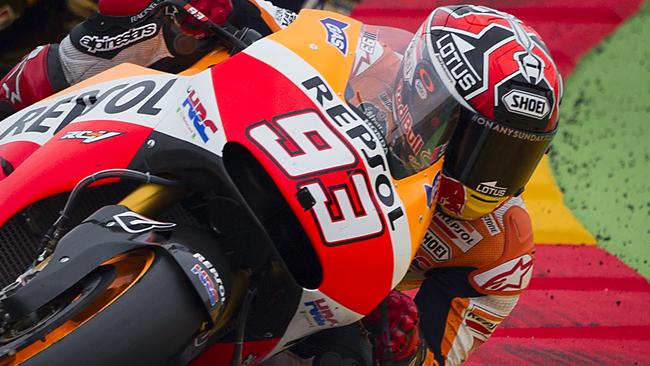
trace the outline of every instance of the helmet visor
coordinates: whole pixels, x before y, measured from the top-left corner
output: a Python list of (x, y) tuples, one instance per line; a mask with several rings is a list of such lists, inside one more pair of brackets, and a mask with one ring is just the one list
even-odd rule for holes
[(395, 87), (393, 115), (394, 122), (386, 135), (387, 143), (389, 147), (389, 159), (393, 176), (399, 179), (414, 174), (427, 168), (437, 161), (443, 155), (449, 140), (459, 118), (461, 107), (442, 82), (430, 63), (426, 61), (421, 61), (410, 71), (403, 65), (402, 74)]
[(456, 179), (471, 189), (488, 196), (497, 197), (515, 196), (521, 192), (548, 148), (557, 129), (544, 133), (537, 133), (511, 128), (485, 118), (468, 110), (463, 109), (458, 126), (453, 136), (451, 145), (446, 154), (444, 168), (446, 174)]

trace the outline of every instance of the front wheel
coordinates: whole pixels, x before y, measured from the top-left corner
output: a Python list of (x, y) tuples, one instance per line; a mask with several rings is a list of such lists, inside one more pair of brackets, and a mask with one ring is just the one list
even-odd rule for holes
[[(121, 365), (157, 366), (178, 364), (178, 356), (189, 343), (206, 320), (205, 312), (189, 282), (174, 260), (167, 255), (148, 250), (137, 250), (117, 257), (105, 263), (85, 281), (80, 289), (68, 299), (60, 300), (37, 316), (43, 317), (29, 326), (16, 322), (9, 329), (5, 329), (0, 342), (0, 366), (24, 365), (29, 366), (78, 365), (108, 366)], [(16, 352), (8, 346), (22, 342), (22, 346)], [(23, 346), (27, 338), (30, 345)]]

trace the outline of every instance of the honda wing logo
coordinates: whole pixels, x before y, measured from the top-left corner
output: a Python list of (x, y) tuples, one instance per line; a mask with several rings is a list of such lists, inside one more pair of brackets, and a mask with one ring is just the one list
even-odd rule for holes
[(113, 217), (116, 223), (120, 225), (124, 231), (135, 234), (150, 231), (156, 229), (169, 229), (175, 227), (177, 224), (171, 223), (159, 222), (129, 211), (116, 215)]

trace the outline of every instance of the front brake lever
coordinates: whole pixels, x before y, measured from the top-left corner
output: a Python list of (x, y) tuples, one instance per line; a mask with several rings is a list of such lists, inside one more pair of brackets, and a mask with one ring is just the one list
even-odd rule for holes
[[(171, 5), (178, 9), (181, 12), (195, 19), (201, 27), (212, 32), (222, 41), (227, 45), (231, 55), (239, 52), (248, 47), (255, 39), (248, 43), (247, 42), (248, 38), (241, 38), (236, 33), (243, 31), (245, 36), (247, 32), (245, 29), (240, 30), (232, 26), (227, 25), (223, 27), (213, 22), (205, 15), (189, 3), (183, 0), (167, 0), (160, 3), (158, 6)], [(259, 34), (253, 30), (248, 30), (249, 32), (253, 32)]]

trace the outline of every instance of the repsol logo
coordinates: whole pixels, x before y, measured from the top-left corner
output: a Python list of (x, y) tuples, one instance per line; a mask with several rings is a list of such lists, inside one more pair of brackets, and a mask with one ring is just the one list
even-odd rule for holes
[(547, 116), (550, 110), (549, 104), (547, 99), (538, 95), (518, 90), (511, 90), (502, 97), (505, 106), (508, 111), (519, 114), (538, 119), (542, 119)]
[(158, 25), (155, 23), (150, 23), (139, 27), (132, 28), (120, 34), (113, 36), (92, 36), (88, 35), (84, 36), (79, 40), (79, 44), (91, 53), (112, 51), (114, 50), (123, 48), (129, 45), (153, 36), (158, 32)]
[(386, 147), (379, 130), (371, 123), (363, 123), (363, 120), (348, 108), (334, 98), (334, 94), (320, 77), (316, 76), (301, 83), (324, 109), (328, 115), (339, 127), (348, 128), (345, 132), (350, 139), (361, 143), (361, 152), (367, 165), (375, 174), (373, 185), (375, 195), (381, 203), (389, 212), (387, 216), (392, 231), (396, 230), (395, 222), (405, 217), (403, 210), (397, 199), (390, 177), (389, 167), (384, 155), (382, 154)]
[(462, 223), (439, 212), (434, 215), (433, 223), (437, 225), (454, 244), (465, 253), (472, 248), (482, 240), (483, 236), (469, 224)]
[(76, 118), (85, 115), (98, 108), (102, 108), (104, 113), (110, 116), (127, 112), (134, 113), (134, 120), (138, 115), (145, 116), (157, 116), (163, 108), (160, 102), (169, 91), (177, 79), (172, 79), (161, 85), (153, 80), (145, 80), (135, 83), (126, 83), (108, 86), (83, 92), (75, 95), (69, 95), (46, 105), (29, 109), (21, 113), (15, 121), (0, 133), (0, 140), (8, 136), (14, 136), (29, 132), (42, 134), (47, 133), (55, 134)]
[(454, 34), (447, 34), (438, 39), (435, 43), (438, 49), (438, 55), (441, 61), (444, 65), (451, 76), (457, 83), (463, 91), (468, 92), (481, 80), (477, 72), (472, 67), (467, 60), (464, 53), (474, 49), (469, 43), (463, 40), (458, 36)]

